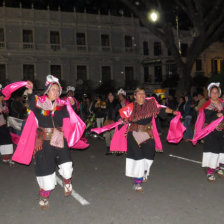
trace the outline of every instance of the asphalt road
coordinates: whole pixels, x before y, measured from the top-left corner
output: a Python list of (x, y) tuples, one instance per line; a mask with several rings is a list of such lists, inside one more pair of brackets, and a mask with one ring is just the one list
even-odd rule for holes
[(151, 170), (151, 175), (149, 181), (144, 184), (144, 193), (137, 193), (132, 190), (132, 179), (125, 177), (125, 156), (105, 156), (105, 144), (102, 140), (91, 138), (89, 141), (91, 145), (89, 149), (82, 151), (72, 151), (72, 157), (74, 161), (73, 186), (75, 191), (91, 204), (83, 206), (73, 197), (65, 198), (63, 194), (63, 189), (59, 184), (51, 194), (49, 210), (45, 211), (40, 210), (38, 206), (39, 191), (34, 174), (34, 165), (26, 166), (17, 164), (14, 168), (8, 166), (0, 162), (0, 224), (38, 224), (42, 223), (47, 224), (220, 224), (224, 223), (224, 190), (224, 179), (218, 178), (216, 183), (209, 183), (206, 178), (205, 172), (198, 163), (188, 161), (168, 156), (171, 154), (201, 162), (202, 153), (202, 145), (200, 144), (195, 147), (190, 143), (181, 142), (179, 145), (167, 144), (163, 138), (164, 153), (156, 153), (156, 158)]

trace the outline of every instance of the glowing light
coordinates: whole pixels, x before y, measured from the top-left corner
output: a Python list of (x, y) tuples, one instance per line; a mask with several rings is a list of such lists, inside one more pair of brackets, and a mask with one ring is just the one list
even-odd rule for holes
[(159, 13), (156, 11), (152, 11), (148, 13), (148, 19), (153, 22), (154, 22), (158, 21), (159, 17)]

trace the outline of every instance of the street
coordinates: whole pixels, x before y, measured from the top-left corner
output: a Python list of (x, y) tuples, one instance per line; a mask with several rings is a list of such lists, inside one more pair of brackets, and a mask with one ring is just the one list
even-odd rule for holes
[[(46, 211), (41, 211), (38, 205), (39, 191), (34, 172), (34, 164), (27, 166), (17, 164), (14, 168), (0, 162), (0, 173), (1, 181), (0, 190), (1, 194), (0, 201), (0, 224), (35, 224), (39, 223), (54, 224), (155, 224), (220, 224), (224, 222), (223, 211), (223, 195), (224, 179), (218, 177), (216, 183), (209, 183), (206, 178), (205, 172), (197, 161), (201, 162), (203, 144), (198, 144), (195, 148), (190, 142), (182, 142), (178, 145), (168, 144), (165, 140), (165, 135), (162, 136), (164, 152), (156, 154), (156, 158), (151, 170), (151, 176), (147, 183), (144, 183), (144, 193), (137, 193), (132, 190), (132, 179), (125, 177), (125, 155), (121, 156), (112, 155), (105, 156), (106, 147), (104, 141), (92, 137), (88, 140), (91, 145), (87, 150), (76, 150), (72, 151), (72, 157), (74, 162), (73, 183), (73, 187), (76, 194), (67, 198), (64, 197), (63, 188), (58, 184), (50, 197), (50, 209)], [(87, 204), (83, 205), (76, 199), (77, 193)], [(187, 161), (180, 158), (172, 157), (169, 154), (189, 159), (195, 161)]]

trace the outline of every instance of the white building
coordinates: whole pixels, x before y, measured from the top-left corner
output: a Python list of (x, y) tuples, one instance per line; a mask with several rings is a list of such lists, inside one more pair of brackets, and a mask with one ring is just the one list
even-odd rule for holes
[[(67, 84), (72, 85), (76, 85), (89, 79), (93, 86), (95, 87), (101, 83), (105, 83), (114, 80), (116, 87), (137, 83), (142, 84), (150, 84), (155, 88), (160, 86), (161, 82), (165, 80), (168, 75), (174, 74), (176, 70), (174, 62), (168, 51), (162, 42), (145, 28), (139, 25), (139, 19), (132, 17), (118, 16), (69, 12), (31, 9), (17, 8), (9, 8), (4, 6), (0, 8), (0, 84), (7, 80), (13, 81), (22, 80), (31, 80), (43, 85), (46, 75), (50, 73), (57, 76)], [(206, 52), (197, 62), (197, 70), (203, 71), (208, 75), (211, 71), (211, 67), (206, 66), (209, 60), (211, 60)], [(213, 59), (223, 60), (223, 53), (220, 49), (220, 53), (213, 55)], [(182, 44), (183, 52), (187, 46), (183, 37)]]

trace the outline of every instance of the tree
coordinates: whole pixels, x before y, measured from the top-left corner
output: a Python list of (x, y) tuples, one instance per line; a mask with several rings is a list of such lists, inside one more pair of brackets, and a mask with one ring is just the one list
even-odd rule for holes
[[(130, 8), (140, 20), (143, 25), (147, 28), (155, 35), (162, 40), (171, 53), (175, 60), (178, 67), (178, 72), (182, 77), (178, 85), (179, 89), (185, 91), (190, 89), (191, 77), (190, 75), (195, 61), (205, 49), (206, 49), (213, 43), (219, 41), (223, 37), (224, 25), (224, 1), (222, 0), (205, 1), (201, 0), (160, 0), (149, 1), (147, 0), (121, 0), (124, 4)], [(188, 48), (186, 57), (183, 58), (176, 43), (175, 36), (175, 29), (177, 32), (177, 24), (175, 24), (175, 16), (171, 14), (183, 16), (185, 21), (189, 24), (188, 29), (193, 30), (192, 40)], [(153, 6), (156, 7), (160, 14), (160, 22), (156, 24), (149, 22), (148, 17), (149, 10), (153, 8)]]

